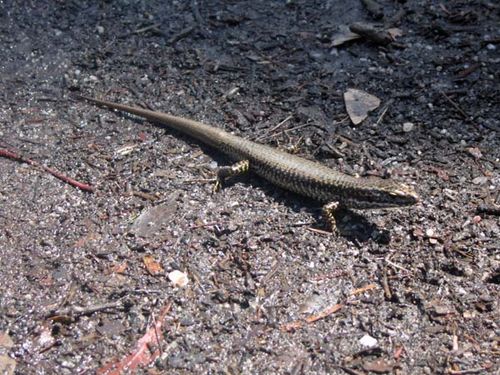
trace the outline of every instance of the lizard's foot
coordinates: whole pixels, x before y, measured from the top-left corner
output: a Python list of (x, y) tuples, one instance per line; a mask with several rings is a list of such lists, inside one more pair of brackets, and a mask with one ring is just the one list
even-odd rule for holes
[(335, 212), (339, 206), (339, 202), (331, 202), (325, 205), (324, 204), (322, 211), (323, 211), (323, 215), (329, 224), (333, 234), (337, 234), (338, 231), (337, 228), (335, 216)]
[(222, 167), (218, 169), (216, 181), (214, 185), (213, 192), (219, 192), (225, 179), (248, 172), (249, 168), (249, 160), (242, 160), (230, 166)]

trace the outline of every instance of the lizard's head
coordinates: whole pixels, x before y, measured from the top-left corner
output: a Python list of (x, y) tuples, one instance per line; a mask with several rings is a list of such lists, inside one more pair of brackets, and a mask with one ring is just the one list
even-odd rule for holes
[(375, 178), (368, 178), (362, 185), (357, 200), (354, 204), (356, 207), (361, 209), (366, 208), (374, 209), (379, 208), (386, 208), (408, 206), (415, 204), (419, 201), (419, 196), (413, 188), (405, 184), (390, 180)]

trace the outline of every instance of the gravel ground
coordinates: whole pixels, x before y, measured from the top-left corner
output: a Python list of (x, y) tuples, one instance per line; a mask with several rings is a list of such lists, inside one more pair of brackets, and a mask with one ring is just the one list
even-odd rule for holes
[[(11, 151), (37, 165), (0, 157), (0, 374), (95, 374), (141, 373), (294, 374), (493, 374), (499, 371), (500, 196), (499, 7), (494, 1), (379, 1), (380, 7), (370, 12), (364, 1), (138, 1), (0, 1), (0, 151)], [(229, 182), (221, 192), (213, 195), (211, 180), (218, 165), (230, 163), (222, 154), (161, 126), (72, 99), (72, 94), (83, 94), (146, 107), (208, 123), (262, 143), (293, 149), (296, 153), (352, 175), (389, 177), (415, 187), (422, 199), (418, 205), (402, 209), (339, 212), (339, 235), (330, 234), (317, 203), (275, 187), (252, 174)], [(378, 97), (382, 103), (359, 126), (351, 123), (342, 95), (351, 87)], [(336, 45), (348, 26), (356, 22), (371, 23), (394, 34), (385, 44), (366, 37)], [(95, 189), (89, 193), (55, 177), (43, 168), (48, 167)]]

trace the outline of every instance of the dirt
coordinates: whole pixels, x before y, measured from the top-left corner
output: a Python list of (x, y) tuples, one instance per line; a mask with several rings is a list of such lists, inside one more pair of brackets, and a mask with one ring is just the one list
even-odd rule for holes
[[(5, 1), (0, 1), (1, 85), (0, 148), (40, 163), (36, 166), (6, 157), (0, 158), (0, 369), (7, 374), (79, 374), (124, 372), (157, 373), (474, 374), (499, 372), (500, 205), (499, 6), (495, 1), (380, 1), (383, 19), (378, 12), (369, 13), (361, 1)], [(352, 175), (389, 177), (415, 187), (422, 199), (415, 207), (338, 213), (339, 235), (330, 234), (318, 203), (284, 191), (251, 174), (230, 182), (218, 194), (212, 194), (212, 179), (217, 166), (231, 163), (225, 156), (180, 134), (128, 115), (101, 109), (73, 98), (78, 93), (146, 107), (210, 123), (252, 140), (292, 149), (298, 154)], [(381, 30), (396, 29), (395, 39), (384, 45), (362, 38), (333, 47), (335, 36), (353, 22), (375, 23)], [(347, 114), (342, 94), (352, 87), (378, 97), (382, 104), (359, 125), (353, 125)], [(51, 175), (43, 165), (94, 188), (94, 192), (84, 191)], [(121, 361), (132, 353), (141, 365)]]

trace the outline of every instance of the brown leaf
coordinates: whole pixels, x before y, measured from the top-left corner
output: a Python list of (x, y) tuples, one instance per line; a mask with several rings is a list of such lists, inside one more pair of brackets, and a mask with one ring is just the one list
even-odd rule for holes
[(40, 280), (39, 284), (43, 287), (49, 287), (54, 285), (54, 280), (52, 276), (53, 275), (47, 275), (40, 279)]
[(128, 266), (128, 264), (125, 260), (124, 262), (116, 264), (115, 264), (109, 268), (109, 273), (112, 273), (123, 274), (126, 270)]
[(152, 256), (151, 255), (147, 255), (143, 257), (143, 261), (146, 268), (146, 269), (150, 275), (155, 276), (161, 273), (164, 271), (160, 263), (156, 262)]
[(448, 181), (449, 179), (449, 177), (448, 172), (442, 169), (437, 167), (431, 166), (429, 169), (430, 172), (432, 172), (436, 173), (438, 177), (442, 179), (444, 181)]
[(391, 372), (393, 370), (394, 364), (385, 360), (385, 359), (381, 358), (373, 361), (368, 361), (364, 362), (362, 366), (364, 371), (369, 371), (382, 374)]
[(0, 348), (2, 347), (8, 349), (12, 348), (14, 344), (12, 340), (8, 334), (3, 332), (0, 332)]
[(8, 356), (9, 355), (0, 355), (0, 374), (9, 375), (13, 375), (16, 367), (16, 361)]

